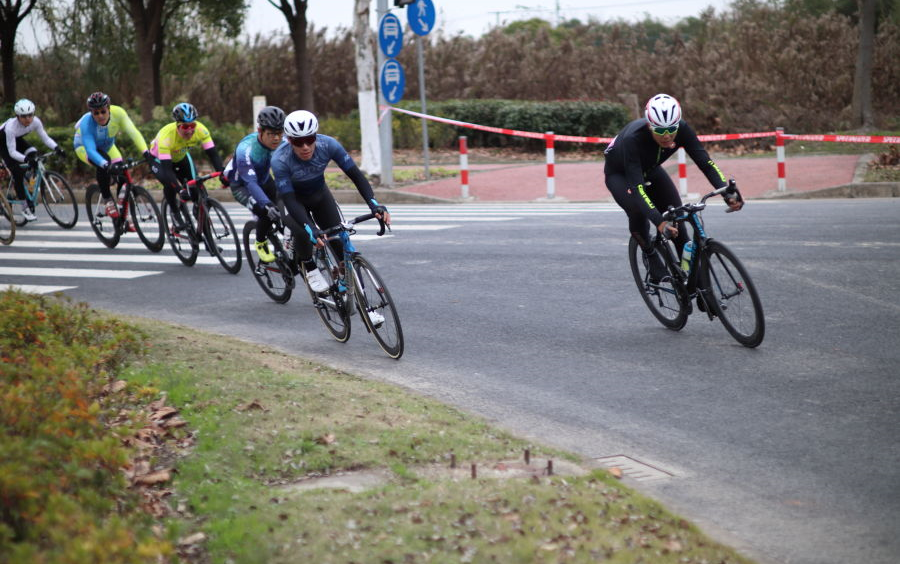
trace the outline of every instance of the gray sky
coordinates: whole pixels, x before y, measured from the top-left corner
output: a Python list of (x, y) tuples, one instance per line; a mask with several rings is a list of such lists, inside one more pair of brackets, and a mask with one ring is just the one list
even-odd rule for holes
[[(592, 16), (599, 20), (622, 19), (629, 21), (642, 20), (647, 14), (668, 24), (674, 23), (684, 17), (697, 15), (710, 5), (720, 13), (729, 6), (731, 0), (481, 0), (432, 0), (436, 11), (436, 28), (452, 35), (460, 31), (477, 36), (498, 24), (537, 17), (553, 22), (556, 18), (558, 5), (560, 19), (578, 18), (585, 21)], [(306, 17), (319, 28), (327, 27), (332, 31), (339, 26), (350, 28), (352, 23), (354, 0), (310, 0)], [(246, 30), (250, 33), (271, 33), (286, 32), (287, 26), (283, 15), (266, 0), (251, 0), (251, 8), (247, 15)], [(406, 9), (393, 8), (393, 0), (388, 0), (387, 4), (406, 26)], [(372, 0), (373, 28), (376, 24), (374, 17), (378, 1)]]

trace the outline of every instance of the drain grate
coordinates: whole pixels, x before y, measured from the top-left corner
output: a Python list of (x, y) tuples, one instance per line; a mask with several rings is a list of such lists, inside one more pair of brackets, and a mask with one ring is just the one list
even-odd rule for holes
[(634, 459), (624, 455), (613, 455), (594, 459), (601, 465), (607, 468), (617, 468), (621, 471), (623, 476), (636, 481), (640, 481), (644, 482), (671, 478), (673, 474)]

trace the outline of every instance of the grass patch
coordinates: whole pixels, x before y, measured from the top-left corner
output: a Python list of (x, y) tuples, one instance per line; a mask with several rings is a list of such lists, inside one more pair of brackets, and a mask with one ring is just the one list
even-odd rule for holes
[[(150, 346), (120, 373), (136, 398), (162, 395), (187, 423), (180, 436), (194, 445), (186, 455), (156, 463), (176, 466), (168, 503), (177, 510), (164, 520), (163, 535), (170, 546), (202, 531), (201, 552), (188, 560), (245, 563), (454, 562), (750, 562), (731, 549), (711, 541), (689, 523), (634, 492), (603, 471), (587, 471), (574, 475), (545, 476), (537, 469), (523, 478), (496, 479), (489, 470), (520, 460), (526, 447), (534, 459), (556, 459), (558, 469), (578, 461), (573, 455), (524, 441), (460, 411), (386, 384), (366, 380), (260, 346), (154, 321), (128, 318), (128, 335), (152, 335)], [(382, 480), (358, 491), (351, 487), (300, 489), (324, 475), (349, 480), (366, 473), (380, 475)], [(151, 538), (149, 520), (131, 522), (134, 538)], [(83, 517), (97, 527), (107, 522), (108, 510)], [(118, 500), (122, 491), (101, 490), (96, 497)], [(457, 475), (447, 471), (452, 454), (462, 469)], [(481, 470), (477, 479), (470, 478), (467, 467), (474, 462)], [(18, 540), (6, 538), (3, 552)], [(44, 301), (17, 295), (18, 301)], [(121, 443), (121, 433), (106, 438)], [(88, 372), (106, 382), (100, 371)], [(81, 561), (117, 561), (98, 558)], [(4, 394), (2, 412), (8, 411)]]

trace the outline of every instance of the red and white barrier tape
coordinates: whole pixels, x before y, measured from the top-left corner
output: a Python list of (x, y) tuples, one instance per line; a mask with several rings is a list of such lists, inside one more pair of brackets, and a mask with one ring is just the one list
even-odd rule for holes
[(881, 143), (896, 144), (900, 143), (900, 137), (894, 136), (865, 136), (843, 135), (820, 135), (798, 134), (781, 134), (785, 139), (792, 140), (818, 141), (833, 142), (864, 143)]

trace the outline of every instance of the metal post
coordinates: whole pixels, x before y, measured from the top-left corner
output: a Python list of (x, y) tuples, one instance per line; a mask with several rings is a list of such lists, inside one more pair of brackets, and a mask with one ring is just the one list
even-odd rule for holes
[[(388, 188), (392, 187), (394, 183), (393, 172), (393, 162), (392, 151), (393, 147), (392, 134), (392, 118), (390, 110), (382, 111), (381, 107), (388, 107), (389, 105), (385, 99), (380, 87), (379, 88), (379, 115), (383, 115), (379, 121), (379, 135), (381, 150), (381, 160), (382, 168), (381, 185)], [(383, 16), (389, 12), (388, 4), (388, 0), (378, 0), (377, 9), (377, 19), (380, 21)], [(377, 49), (377, 68), (376, 76), (380, 76), (380, 71), (385, 61), (385, 56), (381, 49)]]
[[(419, 85), (421, 108), (421, 113), (426, 114), (425, 80), (424, 71), (424, 60), (422, 42), (422, 37), (417, 35), (416, 42), (417, 46), (418, 72)], [(424, 116), (421, 120), (422, 127), (423, 143), (424, 167), (426, 180), (430, 180), (430, 161), (429, 148), (428, 125), (428, 121)]]
[(266, 96), (257, 95), (252, 97), (252, 112), (253, 110), (252, 129), (254, 130), (256, 129), (257, 117), (262, 108), (266, 106)]
[(681, 197), (684, 198), (688, 196), (686, 165), (686, 153), (683, 147), (679, 147), (677, 151), (679, 186), (679, 192)]

